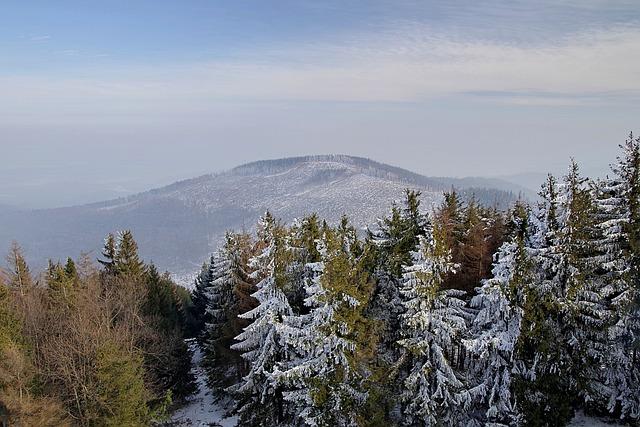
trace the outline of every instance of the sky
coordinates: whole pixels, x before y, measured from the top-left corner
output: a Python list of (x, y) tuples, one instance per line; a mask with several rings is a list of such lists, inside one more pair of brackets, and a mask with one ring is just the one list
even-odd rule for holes
[(563, 171), (573, 155), (588, 173), (601, 175), (630, 131), (640, 132), (640, 5), (637, 0), (437, 1), (388, 0), (286, 1), (247, 0), (25, 1), (3, 0), (0, 16), (0, 203), (28, 207), (63, 206), (125, 195), (206, 173), (219, 172), (249, 161), (309, 154), (340, 153), (367, 157), (430, 176), (502, 176)]

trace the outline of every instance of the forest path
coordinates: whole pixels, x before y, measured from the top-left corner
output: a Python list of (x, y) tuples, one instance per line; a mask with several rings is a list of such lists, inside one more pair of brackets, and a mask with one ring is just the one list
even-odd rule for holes
[(193, 353), (192, 368), (192, 372), (195, 376), (199, 391), (189, 398), (187, 404), (175, 411), (171, 418), (173, 426), (212, 426), (233, 427), (237, 426), (238, 420), (236, 416), (228, 417), (228, 412), (224, 405), (207, 385), (206, 374), (201, 364), (203, 359), (202, 353), (199, 347), (193, 339), (187, 341)]

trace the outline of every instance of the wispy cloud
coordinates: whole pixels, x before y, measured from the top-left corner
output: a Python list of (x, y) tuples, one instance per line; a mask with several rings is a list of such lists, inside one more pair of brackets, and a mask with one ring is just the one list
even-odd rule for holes
[(64, 50), (60, 50), (53, 52), (54, 54), (64, 56), (77, 56), (81, 53), (78, 50), (74, 49), (62, 49)]
[[(637, 98), (640, 94), (640, 27), (620, 27), (571, 35), (542, 45), (519, 45), (486, 40), (467, 40), (430, 32), (429, 28), (417, 25), (404, 25), (382, 34), (356, 34), (342, 41), (285, 46), (242, 55), (230, 60), (151, 68), (133, 65), (124, 68), (95, 70), (85, 73), (90, 78), (46, 77), (0, 77), (0, 90), (10, 102), (3, 103), (0, 112), (6, 114), (22, 110), (30, 112), (40, 109), (43, 114), (54, 105), (51, 114), (62, 111), (82, 113), (130, 110), (142, 113), (170, 109), (178, 111), (202, 110), (213, 103), (237, 101), (421, 102), (452, 95), (518, 105), (579, 105), (618, 102)], [(79, 51), (65, 50), (57, 53), (67, 56), (77, 56)]]
[(52, 36), (48, 35), (34, 35), (30, 37), (30, 40), (33, 41), (37, 42), (50, 40)]

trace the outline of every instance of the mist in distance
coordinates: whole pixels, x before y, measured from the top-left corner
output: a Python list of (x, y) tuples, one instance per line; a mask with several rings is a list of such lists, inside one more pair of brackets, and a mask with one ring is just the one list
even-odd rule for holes
[(637, 122), (640, 66), (640, 11), (634, 1), (545, 2), (534, 7), (527, 2), (410, 2), (242, 2), (183, 2), (176, 4), (145, 1), (123, 7), (69, 1), (55, 4), (40, 2), (37, 7), (9, 1), (0, 19), (0, 136), (0, 204), (31, 208), (63, 206), (120, 197), (203, 174), (223, 171), (250, 161), (314, 154), (346, 154), (370, 158), (430, 176), (501, 176), (532, 188), (546, 172), (563, 173), (572, 155), (589, 175), (603, 175), (615, 149)]

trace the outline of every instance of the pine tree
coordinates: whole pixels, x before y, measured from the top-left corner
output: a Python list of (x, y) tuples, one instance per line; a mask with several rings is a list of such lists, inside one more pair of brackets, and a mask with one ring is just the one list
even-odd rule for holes
[(464, 211), (464, 220), (463, 224), (465, 232), (459, 250), (460, 259), (458, 260), (460, 264), (459, 270), (456, 274), (458, 283), (456, 288), (470, 293), (479, 284), (482, 279), (487, 278), (495, 248), (492, 247), (492, 226), (496, 219), (491, 217), (489, 211), (483, 208), (472, 198), (468, 203)]
[(374, 240), (378, 242), (382, 252), (382, 268), (395, 278), (402, 278), (403, 268), (411, 262), (411, 253), (418, 243), (418, 236), (425, 234), (426, 218), (420, 211), (420, 192), (406, 189), (404, 204), (402, 208), (394, 205), (391, 210), (390, 216), (380, 221), (377, 230), (371, 234)]
[(103, 265), (104, 270), (106, 274), (111, 275), (115, 275), (115, 264), (117, 253), (117, 242), (113, 233), (109, 233), (104, 241), (103, 248), (102, 252), (103, 260), (98, 259), (98, 262)]
[(287, 248), (292, 258), (290, 267), (291, 273), (291, 280), (285, 291), (292, 307), (296, 314), (304, 314), (308, 313), (309, 309), (304, 303), (306, 296), (305, 284), (310, 280), (313, 280), (315, 273), (313, 266), (320, 261), (320, 255), (317, 249), (317, 242), (322, 238), (323, 228), (316, 214), (312, 214), (299, 221), (295, 220), (286, 239)]
[(249, 236), (245, 234), (228, 233), (223, 247), (214, 254), (215, 260), (211, 265), (211, 284), (208, 289), (209, 304), (207, 308), (207, 315), (210, 320), (205, 326), (204, 340), (201, 345), (204, 353), (204, 365), (208, 376), (209, 384), (214, 388), (222, 391), (229, 386), (238, 383), (247, 372), (247, 363), (241, 356), (240, 352), (230, 348), (235, 339), (250, 322), (237, 316), (253, 309), (257, 305), (255, 299), (251, 296), (255, 291), (253, 280), (249, 276), (248, 268), (249, 256), (252, 251), (252, 246)]
[(424, 235), (427, 222), (425, 215), (420, 212), (420, 193), (407, 190), (404, 208), (393, 205), (389, 216), (378, 221), (377, 228), (369, 231), (368, 244), (370, 248), (374, 248), (373, 274), (377, 282), (375, 291), (368, 312), (372, 318), (382, 322), (384, 330), (382, 336), (380, 353), (383, 360), (390, 364), (395, 362), (398, 358), (397, 349), (395, 343), (399, 337), (399, 319), (403, 309), (400, 294), (400, 287), (402, 282), (403, 268), (412, 262), (412, 253), (419, 241), (420, 236)]
[(598, 398), (601, 366), (609, 356), (607, 328), (613, 316), (610, 305), (611, 290), (601, 273), (603, 251), (596, 243), (601, 238), (599, 229), (596, 224), (597, 217), (590, 184), (587, 179), (581, 177), (576, 163), (572, 161), (569, 173), (566, 177), (560, 206), (562, 214), (557, 250), (561, 256), (558, 271), (559, 279), (562, 283), (564, 297), (562, 301), (562, 321), (563, 333), (572, 364), (570, 376), (574, 378), (576, 391), (582, 400), (588, 404)]
[(402, 339), (397, 343), (409, 351), (409, 374), (404, 383), (403, 397), (404, 405), (404, 422), (410, 425), (437, 425), (441, 423), (453, 425), (463, 425), (467, 421), (465, 411), (468, 407), (470, 400), (465, 382), (461, 375), (457, 372), (460, 364), (462, 339), (467, 338), (467, 323), (470, 315), (464, 310), (465, 302), (460, 299), (464, 293), (456, 290), (443, 290), (442, 286), (446, 276), (453, 268), (450, 252), (440, 231), (436, 230), (420, 237), (418, 246), (413, 254), (413, 263), (405, 268), (404, 281), (402, 289), (403, 304), (406, 311), (401, 317)]
[(406, 368), (401, 362), (402, 350), (397, 344), (400, 334), (400, 317), (405, 310), (400, 292), (404, 267), (412, 262), (412, 253), (419, 241), (420, 236), (424, 235), (428, 222), (426, 217), (420, 210), (420, 192), (406, 190), (403, 206), (393, 205), (388, 216), (378, 220), (376, 227), (369, 230), (368, 236), (362, 249), (363, 253), (362, 263), (375, 281), (374, 293), (366, 310), (368, 318), (372, 319), (380, 328), (376, 358), (384, 379), (380, 385), (382, 389), (379, 393), (384, 397), (382, 405), (387, 412), (387, 417), (399, 418), (399, 405), (397, 389), (401, 387), (407, 373)]
[(46, 282), (50, 292), (51, 297), (54, 302), (63, 304), (67, 306), (72, 303), (73, 297), (74, 289), (78, 282), (78, 278), (74, 263), (69, 257), (64, 267), (58, 263), (54, 263), (50, 260), (48, 265), (46, 277)]
[[(264, 242), (255, 242), (249, 234), (245, 233), (233, 233), (228, 238), (226, 244), (226, 249), (230, 263), (229, 273), (233, 282), (232, 297), (231, 297), (233, 304), (230, 309), (230, 323), (229, 338), (232, 339), (240, 333), (251, 322), (241, 318), (237, 315), (250, 311), (258, 305), (257, 301), (251, 295), (257, 290), (255, 281), (261, 278), (255, 278), (249, 264), (250, 259), (260, 252), (265, 245)], [(238, 366), (238, 373), (242, 370)], [(243, 360), (238, 357), (239, 361)]]
[(118, 238), (117, 251), (115, 256), (114, 263), (118, 275), (135, 280), (139, 280), (143, 278), (145, 271), (144, 263), (140, 260), (138, 252), (138, 246), (130, 230), (125, 230), (119, 234)]
[[(340, 241), (341, 246), (345, 252), (355, 259), (360, 258), (364, 252), (364, 247), (358, 238), (356, 229), (351, 225), (347, 216), (346, 215), (342, 215), (340, 222), (336, 230), (337, 237)], [(416, 221), (423, 219), (419, 217), (414, 219)]]
[(66, 277), (70, 279), (73, 283), (74, 285), (77, 284), (78, 280), (79, 280), (77, 268), (75, 263), (72, 258), (68, 257), (67, 256), (66, 264), (65, 262), (64, 269)]
[[(367, 379), (371, 374), (368, 364), (376, 345), (373, 335), (375, 329), (371, 321), (363, 315), (372, 291), (368, 276), (357, 259), (348, 250), (340, 231), (325, 228), (323, 238), (317, 243), (321, 261), (309, 265), (316, 273), (307, 282), (307, 298), (305, 302), (310, 308), (309, 313), (301, 316), (290, 316), (286, 318), (285, 336), (290, 346), (298, 351), (298, 358), (287, 364), (281, 364), (283, 369), (276, 377), (286, 386), (285, 399), (291, 406), (290, 414), (297, 422), (312, 426), (355, 425), (372, 414), (362, 414), (362, 409), (367, 402)], [(344, 222), (340, 228), (344, 230), (348, 228)]]
[(471, 300), (471, 307), (478, 310), (471, 327), (472, 338), (465, 343), (472, 356), (467, 369), (471, 378), (473, 399), (475, 407), (472, 411), (479, 411), (478, 422), (483, 424), (511, 426), (520, 424), (522, 420), (518, 408), (512, 380), (517, 354), (517, 344), (520, 338), (522, 321), (524, 312), (523, 308), (528, 288), (532, 286), (532, 264), (527, 250), (528, 238), (530, 233), (528, 208), (519, 201), (511, 211), (510, 218), (507, 227), (509, 238), (498, 251), (492, 272), (494, 277), (483, 282), (477, 293)]
[(152, 262), (147, 269), (146, 286), (146, 298), (143, 308), (146, 315), (155, 317), (158, 323), (156, 326), (165, 331), (169, 331), (181, 328), (182, 320), (178, 308), (178, 302), (175, 294), (173, 290), (174, 285), (167, 273), (161, 275), (155, 266)]
[(305, 260), (312, 262), (317, 261), (320, 256), (318, 252), (316, 243), (322, 236), (321, 225), (317, 214), (312, 214), (295, 223), (292, 227), (292, 234), (295, 241), (294, 246), (302, 249)]
[(109, 277), (127, 280), (138, 285), (145, 281), (145, 264), (141, 261), (138, 252), (138, 246), (130, 230), (125, 230), (118, 233), (117, 237), (110, 233), (105, 239), (102, 255), (104, 259), (98, 261), (103, 267), (103, 273)]
[(260, 254), (251, 259), (249, 265), (253, 272), (253, 277), (262, 279), (257, 285), (258, 290), (252, 295), (260, 305), (239, 317), (253, 321), (236, 338), (237, 343), (230, 348), (242, 352), (242, 356), (250, 366), (249, 371), (238, 385), (231, 388), (232, 393), (239, 397), (242, 405), (239, 409), (241, 421), (253, 425), (277, 425), (283, 421), (284, 411), (282, 390), (272, 377), (275, 366), (287, 360), (290, 350), (286, 345), (282, 336), (284, 318), (294, 314), (283, 291), (289, 279), (287, 268), (288, 256), (284, 242), (284, 228), (267, 212), (261, 220), (259, 227), (261, 235), (260, 239), (266, 245)]
[(597, 226), (602, 235), (596, 243), (600, 251), (598, 278), (603, 281), (610, 294), (610, 309), (613, 314), (609, 320), (607, 327), (609, 346), (604, 350), (608, 352), (603, 362), (604, 366), (598, 385), (599, 394), (608, 411), (621, 418), (640, 419), (640, 366), (640, 292), (639, 285), (640, 279), (638, 266), (640, 243), (640, 139), (630, 136), (621, 147), (622, 153), (616, 164), (612, 166), (613, 176), (602, 181), (597, 188), (595, 205), (598, 216)]
[(146, 297), (143, 307), (146, 323), (153, 328), (158, 335), (160, 342), (151, 344), (154, 351), (147, 351), (144, 355), (147, 368), (155, 379), (155, 386), (163, 393), (171, 391), (172, 396), (178, 399), (186, 397), (195, 390), (195, 380), (191, 371), (191, 352), (184, 340), (183, 332), (184, 320), (181, 315), (174, 284), (167, 273), (161, 275), (152, 263), (147, 269), (146, 286)]
[(549, 174), (539, 193), (539, 195), (541, 200), (538, 207), (539, 214), (541, 215), (538, 219), (540, 223), (544, 225), (544, 231), (540, 235), (544, 238), (544, 242), (541, 242), (537, 245), (544, 245), (549, 246), (555, 243), (556, 236), (560, 228), (559, 221), (558, 205), (559, 201), (557, 180), (553, 175)]
[(562, 202), (555, 178), (549, 176), (540, 193), (541, 199), (536, 217), (532, 217), (536, 231), (531, 237), (531, 243), (527, 250), (533, 263), (532, 286), (526, 287), (520, 336), (516, 348), (516, 361), (513, 374), (514, 389), (524, 424), (534, 426), (543, 425), (565, 425), (572, 416), (575, 403), (576, 389), (574, 370), (569, 347), (565, 335), (566, 297), (567, 283), (566, 252), (561, 244), (562, 240)]
[(147, 405), (149, 393), (145, 386), (143, 377), (144, 373), (142, 359), (139, 355), (126, 353), (120, 345), (106, 341), (99, 349), (96, 361), (97, 399), (93, 403), (96, 407), (94, 411), (98, 417), (93, 423), (107, 427), (131, 426), (132, 427), (149, 425), (151, 420), (151, 414)]
[(210, 322), (210, 316), (207, 311), (207, 307), (210, 302), (209, 289), (211, 285), (212, 277), (212, 271), (215, 267), (214, 264), (216, 260), (213, 253), (208, 261), (203, 264), (199, 273), (195, 278), (194, 287), (191, 293), (191, 299), (192, 303), (189, 309), (191, 324), (189, 327), (189, 334), (194, 337), (200, 340), (204, 339), (203, 334), (206, 324)]
[[(443, 196), (443, 200), (440, 206), (436, 210), (433, 221), (442, 232), (444, 243), (450, 249), (453, 262), (461, 267), (462, 261), (462, 245), (465, 233), (464, 220), (465, 212), (463, 204), (458, 193), (453, 189), (449, 192), (445, 192)], [(444, 287), (450, 289), (455, 289), (460, 288), (458, 275), (460, 268), (447, 274)]]
[(208, 319), (204, 326), (203, 339), (201, 345), (204, 355), (204, 362), (209, 384), (215, 388), (224, 388), (225, 384), (224, 380), (228, 370), (227, 365), (228, 361), (224, 361), (224, 356), (230, 352), (229, 345), (226, 335), (230, 322), (231, 310), (234, 305), (232, 298), (234, 286), (233, 275), (231, 271), (231, 262), (228, 257), (227, 247), (221, 249), (212, 255), (208, 274), (210, 282), (206, 290), (208, 303), (206, 309), (206, 315)]
[(8, 282), (9, 287), (18, 290), (21, 296), (24, 296), (34, 285), (33, 279), (31, 275), (29, 267), (26, 261), (21, 247), (14, 241), (11, 245), (7, 260), (10, 268)]

